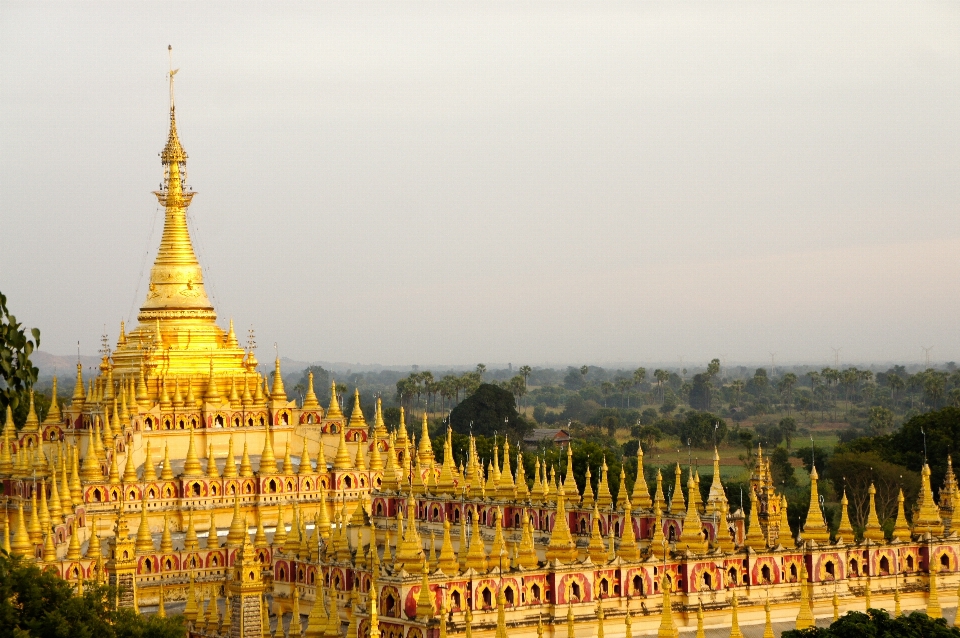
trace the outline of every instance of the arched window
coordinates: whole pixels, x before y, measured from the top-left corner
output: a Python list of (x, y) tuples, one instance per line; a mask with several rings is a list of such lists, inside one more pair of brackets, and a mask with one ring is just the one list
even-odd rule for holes
[(949, 556), (945, 553), (940, 555), (940, 565), (943, 570), (950, 570), (950, 563)]
[[(708, 572), (704, 572), (702, 576), (703, 586), (706, 590), (712, 589), (712, 575)], [(768, 583), (769, 581), (769, 567), (764, 567), (767, 571), (767, 575), (766, 577)]]
[(907, 556), (906, 561), (907, 569), (909, 570), (913, 570), (914, 568), (914, 561), (913, 556)]
[(879, 562), (879, 569), (881, 575), (889, 575), (889, 561), (886, 556), (882, 556)]
[(455, 590), (451, 593), (451, 598), (453, 606), (453, 610), (456, 611), (461, 608), (461, 595), (459, 591)]
[(504, 590), (504, 596), (506, 603), (510, 605), (514, 605), (514, 592), (513, 588), (508, 586)]
[(761, 580), (763, 584), (771, 584), (771, 571), (769, 565), (764, 565), (761, 569)]
[(539, 602), (541, 598), (541, 590), (539, 584), (534, 584), (531, 588), (531, 597), (534, 602)]
[(849, 571), (851, 575), (855, 576), (859, 576), (858, 562), (855, 559), (850, 561), (850, 566)]
[(488, 607), (492, 606), (492, 595), (490, 589), (485, 587), (482, 591), (482, 598), (484, 607)]
[(571, 586), (571, 597), (579, 602), (581, 595), (581, 589), (579, 583), (575, 582)]
[(640, 575), (635, 575), (632, 580), (633, 594), (636, 595), (643, 595), (643, 580)]
[(729, 585), (734, 586), (738, 584), (737, 570), (735, 567), (731, 567), (728, 571), (728, 581)]
[(796, 564), (791, 564), (789, 572), (790, 574), (790, 578), (791, 582), (796, 582), (798, 575)]
[(346, 476), (344, 479), (344, 484), (347, 489), (353, 488), (352, 487), (352, 480), (350, 476)]

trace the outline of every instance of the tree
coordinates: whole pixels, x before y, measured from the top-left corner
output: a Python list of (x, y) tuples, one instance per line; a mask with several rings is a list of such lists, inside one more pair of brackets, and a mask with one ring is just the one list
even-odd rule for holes
[(40, 344), (40, 331), (36, 327), (30, 330), (33, 339), (28, 338), (26, 329), (17, 321), (15, 316), (9, 313), (6, 303), (6, 297), (0, 292), (0, 377), (4, 381), (0, 386), (0, 411), (5, 411), (8, 406), (14, 410), (26, 399), (26, 395), (38, 378), (39, 371), (30, 360), (30, 356)]
[(791, 417), (786, 417), (779, 422), (779, 428), (782, 434), (782, 436), (786, 444), (786, 448), (789, 450), (792, 444), (792, 441), (797, 432), (798, 426), (796, 420)]
[(664, 400), (664, 385), (668, 380), (670, 375), (666, 370), (658, 369), (654, 371), (654, 376), (657, 382), (657, 385), (660, 396), (661, 404)]
[(712, 447), (715, 441), (721, 441), (726, 436), (727, 430), (726, 423), (718, 417), (707, 412), (699, 412), (691, 411), (686, 414), (686, 418), (678, 425), (678, 434), (682, 444), (690, 443), (693, 447), (701, 448)]
[(639, 367), (634, 371), (633, 376), (634, 381), (635, 385), (641, 385), (645, 381), (647, 370), (643, 367)]
[(720, 372), (720, 359), (714, 358), (708, 365), (706, 374), (712, 378), (716, 377)]
[(85, 638), (181, 638), (186, 635), (182, 616), (160, 618), (156, 616), (142, 616), (129, 609), (116, 609), (116, 589), (93, 582), (85, 583), (83, 596), (74, 595), (73, 586), (52, 572), (40, 570), (36, 564), (28, 563), (18, 556), (10, 556), (0, 549), (0, 627), (9, 635), (25, 638), (59, 638), (67, 636)]
[(654, 449), (653, 444), (659, 441), (663, 438), (663, 433), (660, 429), (653, 425), (644, 425), (638, 430), (637, 435), (639, 441), (643, 442), (643, 449), (648, 452), (653, 449)]
[(693, 379), (693, 383), (690, 390), (689, 401), (690, 406), (696, 410), (706, 411), (710, 409), (712, 394), (712, 385), (710, 381), (711, 377), (709, 374), (696, 374)]
[(884, 434), (893, 427), (893, 412), (889, 409), (881, 406), (871, 407), (869, 414), (868, 422), (871, 434), (876, 435)]
[(877, 514), (881, 524), (896, 517), (899, 491), (902, 487), (907, 501), (912, 501), (919, 491), (920, 479), (918, 473), (910, 471), (906, 467), (885, 461), (876, 451), (848, 451), (839, 445), (837, 450), (829, 458), (826, 465), (826, 474), (838, 495), (845, 489), (850, 503), (850, 513), (851, 521), (856, 528), (861, 529), (865, 527), (869, 510), (869, 488), (871, 484), (876, 488), (875, 502)]
[(796, 487), (797, 483), (795, 476), (795, 470), (790, 461), (789, 453), (786, 448), (780, 447), (776, 447), (770, 456), (770, 463), (772, 479), (775, 485), (790, 488)]
[(521, 440), (529, 427), (527, 421), (521, 417), (517, 410), (514, 396), (510, 391), (492, 384), (481, 384), (475, 393), (463, 401), (451, 412), (450, 419), (452, 429), (456, 432), (463, 434), (473, 433), (492, 437), (495, 433), (508, 434)]
[(812, 627), (802, 630), (789, 630), (782, 633), (780, 638), (942, 638), (960, 638), (960, 629), (948, 626), (944, 618), (934, 619), (919, 611), (906, 615), (892, 617), (883, 609), (869, 609), (866, 613), (855, 611), (846, 613), (828, 627)]

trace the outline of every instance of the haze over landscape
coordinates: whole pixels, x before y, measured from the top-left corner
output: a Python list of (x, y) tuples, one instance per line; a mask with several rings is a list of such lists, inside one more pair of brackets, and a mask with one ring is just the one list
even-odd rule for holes
[(155, 198), (167, 125), (167, 44), (173, 45), (180, 136), (189, 155), (189, 182), (199, 193), (190, 209), (191, 230), (222, 325), (232, 316), (241, 332), (254, 325), (261, 348), (300, 361), (473, 366), (476, 362), (542, 365), (705, 362), (770, 363), (834, 364), (833, 347), (842, 347), (842, 362), (921, 362), (927, 345), (935, 362), (960, 360), (959, 309), (960, 7), (951, 3), (702, 2), (569, 4), (467, 3), (287, 6), (116, 4), (41, 6), (8, 3), (0, 7), (0, 192), (7, 211), (0, 286), (19, 321), (42, 330), (42, 351), (96, 355), (103, 327), (115, 341), (120, 320), (135, 323), (164, 218)]

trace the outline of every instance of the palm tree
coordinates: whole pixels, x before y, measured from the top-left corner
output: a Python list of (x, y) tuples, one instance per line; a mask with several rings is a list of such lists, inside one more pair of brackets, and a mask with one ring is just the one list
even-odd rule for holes
[(739, 409), (741, 395), (745, 387), (745, 382), (741, 379), (736, 379), (730, 384), (734, 392), (736, 403), (736, 405)]
[(660, 369), (656, 369), (654, 372), (654, 376), (657, 381), (658, 390), (660, 395), (660, 402), (663, 403), (664, 399), (664, 385), (669, 378), (669, 374), (667, 371)]
[(617, 387), (620, 393), (621, 397), (621, 408), (623, 408), (623, 399), (626, 394), (627, 400), (627, 408), (629, 408), (629, 395), (627, 392), (634, 384), (632, 379), (624, 377), (617, 380)]

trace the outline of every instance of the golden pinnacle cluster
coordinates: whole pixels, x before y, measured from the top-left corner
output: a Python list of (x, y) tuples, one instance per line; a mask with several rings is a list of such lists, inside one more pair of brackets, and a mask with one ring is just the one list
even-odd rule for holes
[[(680, 627), (726, 627), (739, 638), (741, 623), (766, 623), (764, 637), (773, 636), (774, 619), (802, 629), (819, 618), (871, 607), (922, 609), (936, 617), (959, 585), (960, 542), (954, 521), (960, 495), (951, 466), (937, 502), (924, 466), (921, 492), (908, 523), (902, 493), (892, 539), (885, 539), (870, 492), (870, 513), (863, 539), (855, 538), (843, 496), (840, 528), (831, 535), (819, 504), (816, 470), (812, 471), (808, 513), (798, 537), (789, 532), (786, 500), (774, 487), (768, 462), (760, 450), (750, 481), (748, 518), (725, 497), (716, 453), (709, 496), (702, 501), (697, 469), (675, 467), (669, 501), (659, 471), (651, 494), (639, 450), (639, 479), (630, 487), (621, 471), (617, 493), (610, 492), (606, 463), (589, 469), (582, 494), (571, 474), (572, 451), (560, 469), (535, 460), (533, 477), (525, 476), (521, 453), (504, 441), (484, 464), (471, 440), (466, 464), (454, 464), (450, 431), (438, 458), (431, 446), (424, 413), (418, 442), (402, 421), (394, 433), (385, 428), (379, 402), (370, 425), (356, 395), (347, 419), (334, 392), (326, 410), (318, 402), (311, 380), (302, 404), (287, 399), (277, 359), (272, 384), (259, 373), (254, 350), (240, 347), (232, 326), (219, 328), (187, 230), (186, 212), (195, 193), (184, 186), (187, 156), (178, 139), (171, 78), (170, 135), (161, 157), (165, 178), (157, 197), (165, 209), (164, 231), (137, 327), (128, 333), (122, 323), (116, 348), (102, 358), (97, 378), (84, 380), (79, 364), (70, 405), (53, 404), (41, 424), (31, 403), (26, 426), (17, 433), (8, 410), (0, 444), (0, 479), (5, 497), (3, 548), (41, 564), (81, 588), (86, 580), (119, 585), (119, 604), (148, 613), (183, 613), (192, 637), (301, 636), (335, 638), (435, 638), (449, 635), (542, 638), (544, 633), (617, 638), (643, 632), (676, 638)], [(599, 472), (598, 493), (591, 489), (592, 470)]]

